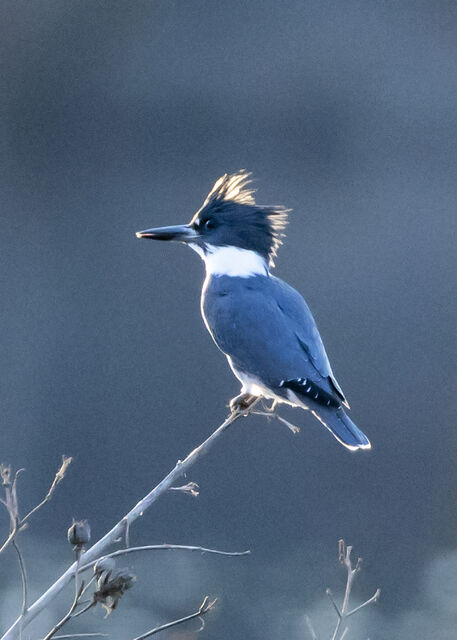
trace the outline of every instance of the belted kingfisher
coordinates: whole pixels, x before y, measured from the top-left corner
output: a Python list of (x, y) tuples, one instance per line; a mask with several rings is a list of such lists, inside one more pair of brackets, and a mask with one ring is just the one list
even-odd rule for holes
[(249, 173), (242, 171), (218, 179), (201, 207), (195, 214), (189, 224), (149, 229), (136, 233), (137, 237), (185, 243), (198, 253), (206, 264), (206, 278), (202, 287), (201, 310), (204, 322), (216, 345), (226, 356), (233, 372), (242, 384), (241, 393), (231, 401), (231, 409), (248, 407), (255, 398), (261, 397), (309, 410), (348, 450), (368, 449), (372, 446), (364, 433), (353, 423), (344, 410), (349, 405), (333, 373), (321, 338), (310, 310), (303, 298), (295, 289), (270, 273), (287, 224), (288, 210), (280, 206), (258, 206), (255, 201)]

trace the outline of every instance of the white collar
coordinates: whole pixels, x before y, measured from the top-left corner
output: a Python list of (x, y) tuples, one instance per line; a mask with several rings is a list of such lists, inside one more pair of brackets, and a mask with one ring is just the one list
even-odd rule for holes
[(239, 277), (245, 278), (257, 275), (268, 275), (268, 268), (267, 261), (255, 251), (240, 248), (232, 246), (217, 246), (209, 244), (205, 244), (205, 250), (201, 247), (194, 243), (189, 243), (189, 246), (198, 253), (205, 263), (207, 275)]

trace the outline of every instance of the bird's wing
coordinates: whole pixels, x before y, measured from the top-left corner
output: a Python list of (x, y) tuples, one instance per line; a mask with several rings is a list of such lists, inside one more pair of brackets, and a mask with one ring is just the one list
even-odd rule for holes
[(333, 372), (321, 337), (309, 307), (299, 292), (283, 281), (273, 276), (271, 278), (276, 301), (282, 312), (293, 326), (293, 330), (300, 345), (309, 358), (311, 364), (318, 374), (328, 381), (332, 388), (332, 390), (349, 409), (348, 402)]
[(323, 390), (346, 401), (333, 375), (322, 341), (308, 306), (297, 291), (277, 278), (219, 278), (212, 283), (203, 300), (203, 311), (207, 326), (218, 347), (231, 358), (235, 368), (260, 378), (268, 385), (279, 386), (281, 382), (305, 378), (310, 379)]

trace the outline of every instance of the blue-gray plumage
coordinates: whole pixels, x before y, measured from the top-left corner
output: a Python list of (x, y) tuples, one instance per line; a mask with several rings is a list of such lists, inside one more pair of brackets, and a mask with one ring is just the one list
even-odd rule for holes
[(334, 375), (313, 317), (303, 297), (293, 288), (270, 273), (286, 224), (287, 212), (283, 207), (262, 207), (255, 204), (247, 173), (241, 172), (231, 176), (226, 175), (218, 180), (202, 206), (188, 225), (145, 230), (137, 236), (162, 240), (175, 240), (189, 244), (205, 260), (207, 275), (203, 286), (201, 304), (204, 321), (217, 346), (225, 354), (234, 373), (242, 383), (242, 393), (232, 401), (232, 406), (240, 406), (249, 398), (260, 396), (307, 409), (344, 445), (351, 449), (370, 448), (369, 440), (348, 417), (344, 409), (349, 406)]

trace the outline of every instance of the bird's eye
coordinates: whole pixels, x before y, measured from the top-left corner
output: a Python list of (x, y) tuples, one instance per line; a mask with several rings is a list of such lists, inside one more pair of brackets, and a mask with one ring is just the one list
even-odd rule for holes
[(215, 228), (216, 224), (215, 223), (212, 219), (208, 219), (203, 223), (203, 227), (205, 230), (209, 230)]

